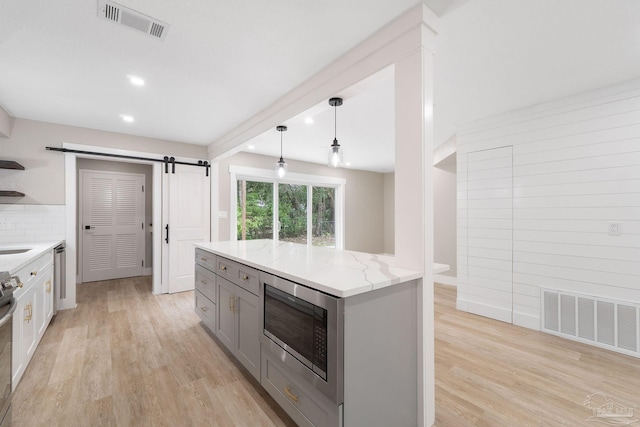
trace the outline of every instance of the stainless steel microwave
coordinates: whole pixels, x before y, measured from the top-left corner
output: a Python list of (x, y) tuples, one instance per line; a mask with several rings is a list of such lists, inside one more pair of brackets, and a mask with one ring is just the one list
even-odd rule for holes
[(343, 300), (310, 288), (273, 275), (261, 274), (263, 290), (263, 334), (261, 338), (264, 349), (272, 352), (300, 377), (337, 404), (343, 403), (343, 327), (344, 305)]

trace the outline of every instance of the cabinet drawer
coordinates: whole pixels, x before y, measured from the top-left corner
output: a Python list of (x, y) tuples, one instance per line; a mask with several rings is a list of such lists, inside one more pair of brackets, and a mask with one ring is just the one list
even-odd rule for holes
[(334, 427), (340, 426), (340, 407), (334, 405), (330, 408), (318, 403), (322, 400), (322, 396), (317, 396), (311, 391), (302, 389), (298, 384), (287, 372), (287, 368), (275, 359), (270, 358), (267, 352), (262, 351), (262, 367), (261, 384), (280, 405), (293, 419), (299, 426)]
[(217, 267), (215, 273), (225, 278), (255, 295), (259, 295), (259, 271), (255, 269), (221, 257), (217, 257)]
[(16, 275), (19, 277), (23, 285), (22, 288), (18, 288), (14, 293), (14, 297), (18, 298), (22, 293), (36, 282), (43, 274), (47, 267), (53, 264), (53, 251), (48, 251), (43, 254), (18, 271)]
[(216, 255), (198, 248), (196, 248), (195, 253), (195, 262), (200, 265), (212, 271), (215, 271), (216, 265)]
[(195, 294), (195, 311), (196, 313), (213, 334), (215, 334), (216, 305), (204, 295), (196, 289)]
[(216, 303), (216, 292), (215, 288), (216, 280), (216, 275), (209, 270), (199, 265), (196, 265), (195, 270), (195, 289), (199, 291), (203, 294), (214, 303)]

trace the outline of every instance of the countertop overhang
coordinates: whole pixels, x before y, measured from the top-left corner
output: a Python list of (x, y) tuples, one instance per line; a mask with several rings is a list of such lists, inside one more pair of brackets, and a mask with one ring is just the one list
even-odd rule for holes
[(28, 251), (21, 253), (4, 255), (0, 255), (0, 271), (3, 272), (8, 271), (11, 275), (15, 275), (20, 269), (44, 253), (54, 248), (63, 242), (62, 240), (55, 240), (57, 241), (17, 243), (0, 243), (0, 250), (13, 249), (29, 249)]
[[(391, 256), (366, 253), (278, 241), (268, 240), (232, 241), (196, 243), (195, 246), (204, 250), (321, 291), (337, 297), (348, 297), (424, 277), (421, 272), (397, 267), (395, 257)], [(433, 274), (448, 271), (449, 265), (433, 263)]]

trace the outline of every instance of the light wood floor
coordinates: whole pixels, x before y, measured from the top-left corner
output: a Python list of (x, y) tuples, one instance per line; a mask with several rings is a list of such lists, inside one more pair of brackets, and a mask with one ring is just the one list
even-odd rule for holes
[(436, 421), (437, 427), (492, 426), (567, 426), (608, 425), (597, 422), (586, 422), (593, 412), (583, 405), (589, 395), (600, 391), (610, 399), (629, 408), (635, 408), (636, 418), (640, 418), (640, 359), (459, 311), (455, 309), (455, 288), (436, 284), (435, 303)]
[[(78, 309), (59, 312), (46, 333), (13, 397), (13, 426), (139, 426), (143, 425), (188, 426), (291, 426), (295, 425), (249, 375), (236, 365), (203, 328), (193, 310), (193, 293), (152, 296), (149, 277), (82, 284), (78, 288)], [(490, 426), (569, 426), (594, 425), (586, 421), (592, 412), (582, 404), (591, 393), (602, 392), (613, 401), (640, 411), (640, 359), (630, 357), (455, 310), (455, 288), (436, 284), (436, 423), (437, 427)]]
[(201, 325), (193, 309), (193, 292), (168, 295), (152, 296), (150, 277), (88, 283), (78, 286), (78, 309), (59, 312), (50, 325), (13, 396), (13, 426), (296, 426), (291, 420), (245, 371), (234, 364)]

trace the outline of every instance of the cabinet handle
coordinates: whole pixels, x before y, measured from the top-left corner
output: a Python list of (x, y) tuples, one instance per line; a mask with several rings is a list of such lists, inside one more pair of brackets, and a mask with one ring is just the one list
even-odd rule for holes
[(46, 283), (46, 292), (49, 293), (51, 292), (51, 288), (52, 288), (51, 284), (51, 280), (48, 280)]
[(235, 300), (234, 296), (230, 296), (229, 299), (229, 310), (233, 312), (235, 312)]
[(225, 271), (227, 270), (227, 267), (223, 265), (224, 266), (220, 266), (220, 270)]
[(206, 312), (208, 309), (208, 307), (200, 307), (200, 309), (201, 311)]
[(199, 281), (204, 285), (206, 285), (207, 282), (204, 280)]
[(249, 278), (249, 276), (247, 275), (243, 275), (242, 278), (243, 281), (247, 281)]
[(27, 313), (24, 320), (28, 323), (29, 323), (32, 318), (32, 307), (31, 303), (30, 303), (25, 306), (24, 311)]
[(31, 276), (36, 276), (38, 272), (37, 271), (33, 271), (29, 274), (31, 274)]
[(207, 258), (203, 257), (201, 257), (201, 259), (203, 262), (207, 262), (209, 260)]
[(24, 287), (23, 286), (23, 283), (21, 282), (20, 282), (16, 285), (20, 288)]
[(297, 402), (298, 402), (299, 397), (292, 393), (290, 387), (288, 386), (284, 388), (284, 391), (288, 398), (289, 397), (292, 401)]

